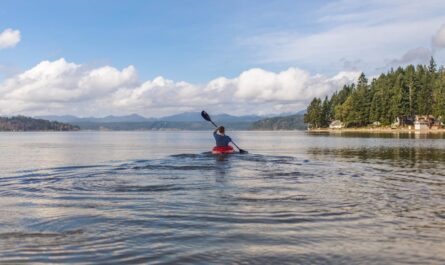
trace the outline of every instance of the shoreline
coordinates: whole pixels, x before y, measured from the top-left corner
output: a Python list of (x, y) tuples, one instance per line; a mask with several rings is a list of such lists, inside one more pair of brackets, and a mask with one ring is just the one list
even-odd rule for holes
[(321, 128), (317, 129), (309, 129), (306, 131), (311, 132), (318, 132), (341, 133), (413, 133), (420, 134), (441, 133), (445, 133), (445, 128), (436, 129), (418, 130), (406, 128), (394, 128), (396, 129), (390, 128), (346, 128), (338, 129), (324, 128)]

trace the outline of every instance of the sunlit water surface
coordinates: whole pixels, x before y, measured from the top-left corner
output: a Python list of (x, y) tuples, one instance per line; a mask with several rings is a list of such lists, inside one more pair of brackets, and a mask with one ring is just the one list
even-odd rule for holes
[(215, 156), (208, 152), (213, 145), (210, 132), (77, 132), (73, 133), (0, 133), (0, 263), (139, 264), (439, 264), (445, 264), (445, 135), (389, 134), (373, 136), (362, 134), (308, 134), (304, 132), (232, 132), (231, 136), (250, 153), (245, 155)]

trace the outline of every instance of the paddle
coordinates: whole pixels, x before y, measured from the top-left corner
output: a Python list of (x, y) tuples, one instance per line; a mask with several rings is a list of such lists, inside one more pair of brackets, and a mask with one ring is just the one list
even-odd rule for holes
[[(201, 113), (201, 116), (206, 120), (210, 122), (216, 127), (218, 127), (211, 119), (208, 113), (203, 110)], [(248, 153), (247, 151), (242, 149), (232, 140), (232, 142), (238, 149), (241, 154)]]

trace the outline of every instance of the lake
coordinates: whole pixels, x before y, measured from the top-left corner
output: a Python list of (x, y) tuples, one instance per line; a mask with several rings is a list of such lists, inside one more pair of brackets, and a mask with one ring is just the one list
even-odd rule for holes
[(21, 264), (303, 264), (445, 264), (445, 134), (311, 134), (299, 131), (275, 132), (228, 132), (238, 145), (250, 153), (216, 157), (208, 152), (214, 146), (211, 132), (150, 132), (62, 132), (0, 133), (0, 263)]

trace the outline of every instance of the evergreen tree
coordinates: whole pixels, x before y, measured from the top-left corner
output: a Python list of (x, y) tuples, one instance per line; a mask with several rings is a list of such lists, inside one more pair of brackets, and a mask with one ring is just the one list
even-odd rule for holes
[(376, 92), (374, 94), (371, 102), (370, 117), (370, 122), (383, 122), (382, 119), (382, 114), (381, 112), (383, 104), (383, 99), (382, 92), (376, 88)]
[(430, 80), (428, 72), (424, 66), (418, 65), (416, 71), (416, 75), (419, 82), (419, 89), (417, 95), (417, 112), (415, 112), (419, 115), (426, 115), (431, 114), (432, 95), (431, 86), (429, 83), (432, 80)]
[(440, 121), (445, 123), (445, 71), (440, 71), (439, 74), (436, 84), (435, 89), (435, 102), (433, 108), (433, 115), (440, 120)]
[(430, 60), (429, 67), (428, 65), (428, 70), (430, 74), (435, 74), (436, 72), (436, 66), (437, 66), (433, 57), (431, 57)]
[(321, 100), (318, 98), (314, 98), (310, 104), (307, 109), (307, 113), (306, 113), (304, 118), (304, 122), (309, 124), (311, 128), (320, 128), (322, 125), (322, 111)]
[(328, 127), (330, 123), (331, 119), (331, 108), (330, 103), (327, 96), (326, 96), (322, 104), (321, 112), (320, 123), (321, 127)]
[(346, 127), (354, 126), (356, 125), (359, 118), (357, 113), (354, 109), (353, 100), (354, 94), (351, 94), (347, 99), (341, 106), (339, 110), (341, 119), (339, 119), (345, 122)]
[(308, 113), (305, 118), (313, 127), (327, 127), (332, 119), (337, 119), (342, 121), (348, 126), (366, 126), (371, 123), (377, 121), (384, 125), (390, 125), (397, 117), (412, 118), (416, 115), (428, 115), (433, 114), (436, 118), (440, 118), (445, 122), (445, 68), (441, 65), (438, 70), (434, 58), (431, 58), (429, 65), (409, 65), (404, 68), (391, 69), (386, 74), (382, 74), (376, 78), (369, 85), (366, 76), (362, 73), (358, 79), (357, 84), (345, 85), (339, 91), (334, 93), (330, 99), (326, 98), (322, 101), (316, 97), (311, 103), (308, 108)]
[(417, 106), (416, 107), (415, 100), (415, 96), (419, 86), (415, 74), (415, 69), (413, 65), (409, 65), (406, 69), (406, 75), (405, 80), (406, 78), (406, 84), (408, 91), (408, 114), (406, 114), (410, 117), (414, 117), (415, 110)]
[(350, 96), (351, 98), (350, 102), (347, 104), (351, 104), (351, 108), (348, 113), (346, 117), (346, 122), (353, 126), (364, 126), (369, 124), (369, 119), (370, 103), (368, 87), (368, 81), (363, 72), (358, 79), (357, 87)]

